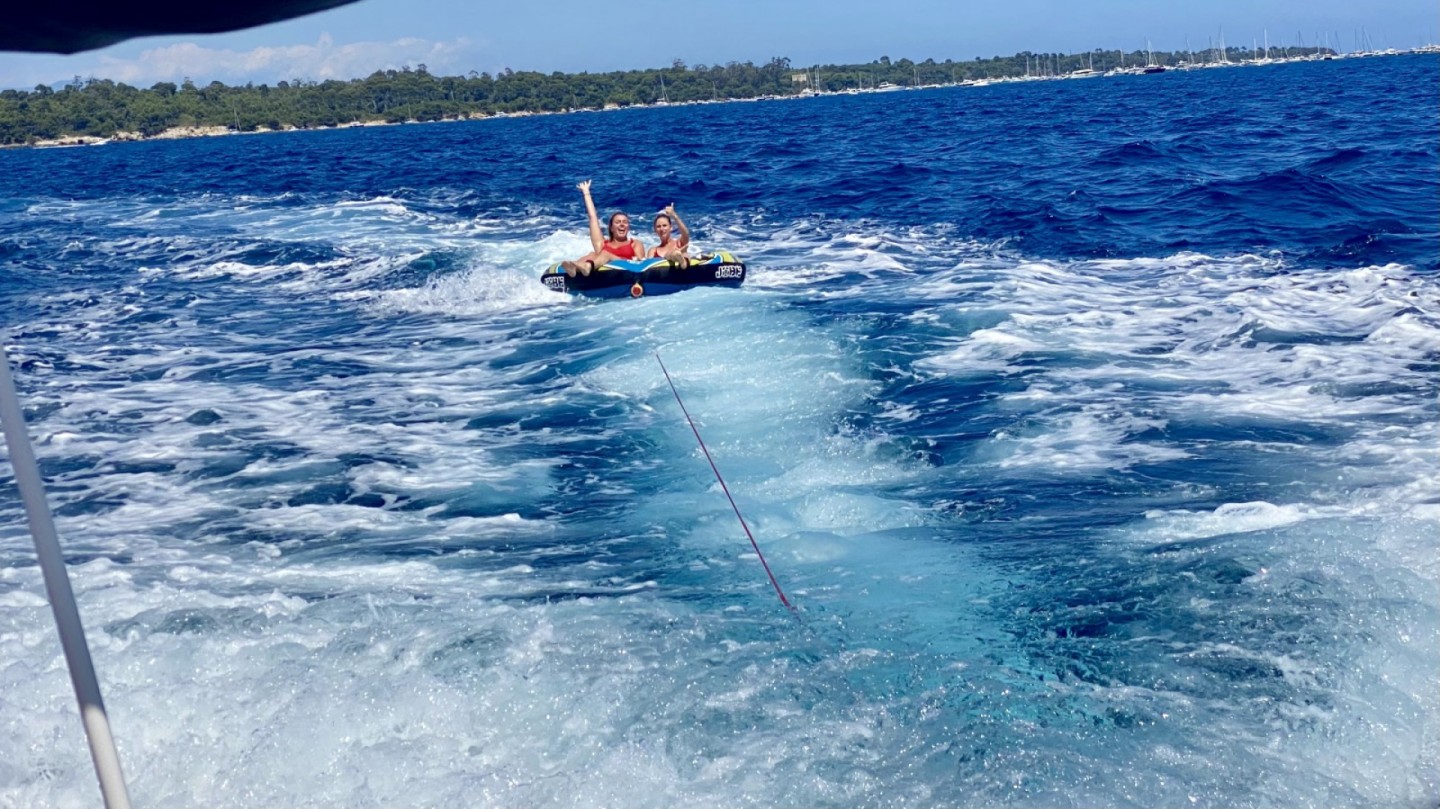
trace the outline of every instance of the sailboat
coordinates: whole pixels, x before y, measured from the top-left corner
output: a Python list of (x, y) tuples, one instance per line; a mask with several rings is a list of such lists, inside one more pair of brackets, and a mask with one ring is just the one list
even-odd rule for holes
[(1147, 39), (1147, 63), (1142, 72), (1146, 74), (1160, 73), (1165, 72), (1167, 68), (1165, 66), (1155, 63), (1150, 43)]
[(1089, 59), (1088, 66), (1074, 70), (1067, 74), (1067, 77), (1074, 78), (1081, 78), (1101, 75), (1095, 69), (1093, 63), (1093, 50), (1089, 55)]

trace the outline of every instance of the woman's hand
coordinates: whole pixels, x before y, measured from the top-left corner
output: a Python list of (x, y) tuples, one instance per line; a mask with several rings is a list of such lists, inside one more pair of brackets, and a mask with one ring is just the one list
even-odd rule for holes
[(585, 195), (589, 197), (592, 181), (588, 179), (578, 183), (575, 187)]

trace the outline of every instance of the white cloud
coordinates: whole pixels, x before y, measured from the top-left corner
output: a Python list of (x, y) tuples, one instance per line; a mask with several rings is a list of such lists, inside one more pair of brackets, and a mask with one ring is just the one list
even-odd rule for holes
[(101, 55), (89, 71), (77, 70), (82, 76), (109, 79), (144, 88), (161, 81), (180, 82), (188, 78), (200, 86), (216, 80), (229, 84), (266, 83), (297, 79), (316, 80), (363, 78), (378, 70), (425, 65), (433, 75), (455, 75), (469, 71), (475, 55), (469, 40), (462, 37), (445, 43), (405, 37), (389, 42), (361, 42), (337, 45), (327, 32), (314, 44), (254, 48), (248, 51), (208, 48), (189, 42), (145, 50), (132, 59)]

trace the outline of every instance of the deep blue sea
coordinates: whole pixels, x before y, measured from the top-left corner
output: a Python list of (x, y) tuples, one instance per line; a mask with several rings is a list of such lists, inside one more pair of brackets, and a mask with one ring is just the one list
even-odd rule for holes
[[(1401, 807), (1440, 807), (1440, 57), (1415, 55), (1133, 76), (340, 130), (0, 152), (0, 315), (136, 806), (161, 807)], [(0, 807), (93, 807), (98, 791), (8, 461), (0, 465)], [(751, 269), (744, 287), (604, 302), (566, 296), (538, 283), (544, 266), (589, 250), (577, 181), (589, 177), (602, 210), (626, 209), (651, 243), (650, 214), (674, 201), (701, 249), (734, 251)], [(795, 612), (782, 607), (657, 364), (658, 352)]]

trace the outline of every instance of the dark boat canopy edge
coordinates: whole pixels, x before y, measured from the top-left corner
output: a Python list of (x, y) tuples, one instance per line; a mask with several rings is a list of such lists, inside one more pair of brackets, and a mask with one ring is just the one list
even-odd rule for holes
[(162, 35), (222, 33), (284, 20), (349, 4), (357, 0), (221, 0), (211, 3), (178, 4), (165, 0), (136, 0), (130, 3), (111, 0), (60, 0), (53, 2), (19, 1), (6, 11), (4, 24), (0, 26), (0, 51), (39, 52), (70, 54), (103, 47), (136, 37)]

